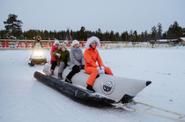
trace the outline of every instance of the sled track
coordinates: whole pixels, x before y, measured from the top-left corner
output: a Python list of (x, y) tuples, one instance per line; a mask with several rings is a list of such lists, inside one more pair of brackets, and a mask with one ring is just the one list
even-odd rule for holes
[(151, 116), (156, 116), (167, 119), (180, 122), (185, 122), (185, 114), (182, 114), (177, 112), (171, 111), (163, 108), (157, 107), (146, 103), (134, 101), (133, 102), (125, 104), (114, 104), (115, 109), (120, 109), (126, 111), (139, 113), (144, 114), (153, 115)]

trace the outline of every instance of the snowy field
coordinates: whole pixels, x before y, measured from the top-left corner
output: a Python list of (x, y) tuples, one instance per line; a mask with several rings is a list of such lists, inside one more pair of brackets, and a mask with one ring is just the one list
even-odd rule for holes
[[(34, 79), (33, 74), (36, 70), (42, 70), (43, 66), (38, 66), (30, 67), (26, 64), (32, 51), (26, 50), (1, 50), (0, 53), (0, 122), (72, 122), (142, 122), (162, 122), (185, 121), (185, 119), (175, 119), (171, 117), (160, 116), (161, 111), (157, 112), (160, 115), (152, 114), (152, 110), (138, 112), (112, 108), (101, 108), (91, 107), (79, 103), (44, 85)], [(105, 64), (112, 68), (114, 75), (131, 78), (139, 79), (152, 80), (152, 84), (141, 92), (133, 99), (136, 101), (149, 104), (154, 106), (185, 115), (185, 48), (181, 47), (177, 47), (173, 48), (132, 48), (116, 49), (104, 50), (100, 50), (100, 53), (103, 58)], [(134, 108), (142, 110), (143, 106), (135, 105)], [(46, 51), (48, 58), (49, 56), (49, 51)]]

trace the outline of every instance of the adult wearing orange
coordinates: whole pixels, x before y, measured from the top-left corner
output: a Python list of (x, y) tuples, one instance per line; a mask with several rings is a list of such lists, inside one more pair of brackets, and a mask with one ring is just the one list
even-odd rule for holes
[(94, 36), (93, 36), (89, 38), (88, 38), (85, 46), (86, 48), (84, 53), (85, 67), (85, 72), (90, 75), (87, 81), (86, 80), (87, 84), (87, 89), (92, 91), (95, 92), (95, 89), (94, 91), (93, 86), (97, 76), (101, 74), (104, 74), (113, 75), (113, 74), (110, 68), (109, 68), (104, 65), (102, 60), (97, 49), (97, 47), (100, 47), (100, 42), (99, 38), (98, 38)]

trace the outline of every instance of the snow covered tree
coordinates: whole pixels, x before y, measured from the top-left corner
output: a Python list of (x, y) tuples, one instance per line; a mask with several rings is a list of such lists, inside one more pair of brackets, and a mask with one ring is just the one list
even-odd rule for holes
[(22, 33), (22, 27), (21, 29), (22, 25), (22, 21), (17, 19), (18, 16), (14, 14), (9, 14), (8, 17), (9, 18), (5, 21), (4, 22), (5, 28), (7, 33), (7, 37), (13, 36), (18, 37), (20, 37)]
[(6, 32), (5, 30), (0, 30), (0, 39), (1, 39), (5, 38)]

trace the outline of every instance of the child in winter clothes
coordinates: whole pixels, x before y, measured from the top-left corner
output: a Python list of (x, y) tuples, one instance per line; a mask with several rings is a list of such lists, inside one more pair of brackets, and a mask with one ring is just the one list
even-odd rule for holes
[(84, 60), (82, 50), (80, 48), (79, 41), (75, 40), (74, 40), (71, 45), (72, 49), (71, 47), (70, 56), (70, 67), (72, 68), (71, 72), (67, 75), (65, 81), (71, 83), (72, 83), (71, 80), (71, 79), (76, 73), (80, 72), (80, 70), (84, 68)]
[(95, 48), (100, 47), (100, 42), (99, 38), (98, 38), (94, 36), (89, 38), (88, 39), (85, 46), (86, 48), (86, 49), (84, 53), (85, 67), (85, 72), (90, 75), (87, 81), (86, 80), (87, 85), (87, 89), (91, 90), (91, 91), (95, 92), (95, 89), (94, 91), (93, 87), (96, 77), (100, 74), (104, 74), (104, 73), (106, 74), (113, 75), (113, 74), (110, 68), (106, 67), (103, 63), (98, 51), (98, 50)]
[(58, 72), (58, 77), (61, 79), (63, 79), (62, 76), (63, 71), (68, 64), (67, 64), (69, 60), (69, 51), (67, 49), (65, 44), (61, 43), (59, 46), (58, 50), (55, 52), (55, 55), (58, 55), (57, 60), (57, 64), (59, 65)]
[(57, 51), (59, 45), (59, 41), (57, 40), (56, 39), (51, 48), (50, 54), (51, 56), (51, 62), (50, 60), (51, 65), (51, 69), (50, 69), (52, 76), (54, 74), (54, 70), (57, 65), (57, 56), (55, 52), (56, 51)]

